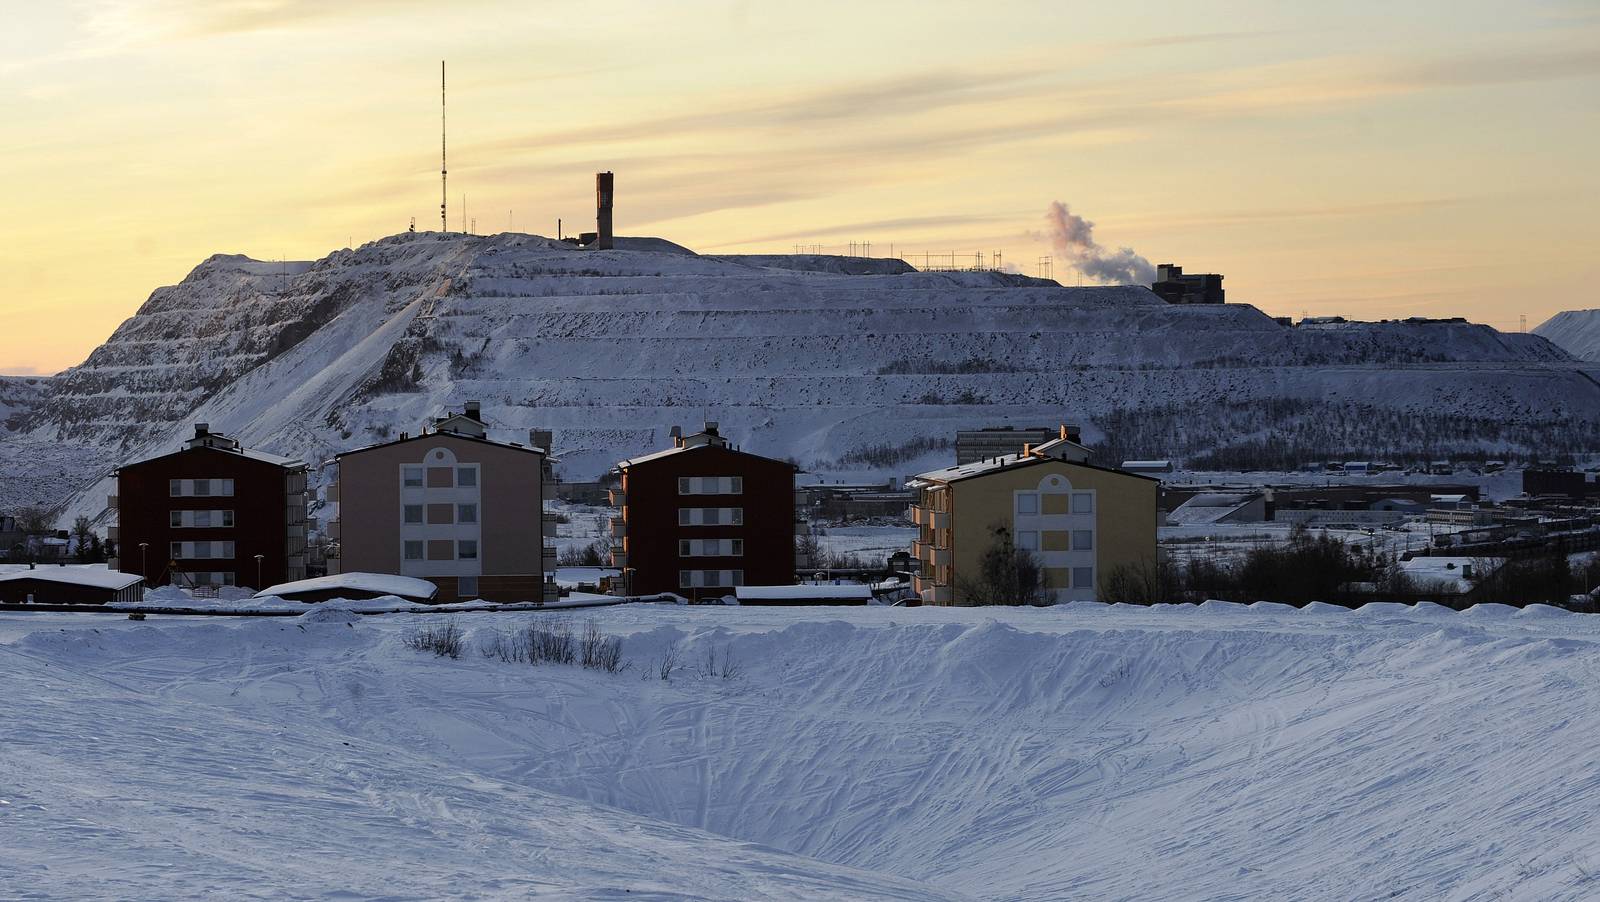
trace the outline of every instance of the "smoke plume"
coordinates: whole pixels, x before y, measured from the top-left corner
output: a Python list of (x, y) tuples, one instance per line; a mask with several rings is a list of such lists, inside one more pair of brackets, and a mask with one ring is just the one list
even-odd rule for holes
[(1100, 283), (1149, 285), (1154, 281), (1155, 267), (1145, 258), (1126, 246), (1110, 252), (1095, 241), (1093, 236), (1094, 224), (1071, 212), (1066, 204), (1055, 200), (1046, 215), (1050, 230), (1049, 238), (1056, 255), (1064, 259), (1083, 276)]

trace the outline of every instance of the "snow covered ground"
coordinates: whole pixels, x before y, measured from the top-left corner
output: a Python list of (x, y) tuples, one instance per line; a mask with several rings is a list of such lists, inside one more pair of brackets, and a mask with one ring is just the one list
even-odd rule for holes
[[(1147, 609), (1075, 604), (1053, 609), (779, 609), (634, 606), (594, 612), (634, 666), (622, 674), (501, 663), (471, 651), (457, 661), (407, 649), (406, 635), (439, 617), (318, 615), (261, 621), (0, 614), (0, 887), (44, 898), (300, 897), (827, 898), (1275, 898), (1580, 899), (1600, 894), (1599, 808), (1600, 766), (1589, 752), (1600, 724), (1600, 699), (1586, 689), (1600, 671), (1600, 619), (1543, 609), (1368, 606), (1357, 611), (1215, 604)], [(544, 615), (462, 614), (469, 644)], [(663, 682), (658, 662), (675, 641), (683, 666)], [(707, 654), (737, 663), (733, 676), (705, 675)]]

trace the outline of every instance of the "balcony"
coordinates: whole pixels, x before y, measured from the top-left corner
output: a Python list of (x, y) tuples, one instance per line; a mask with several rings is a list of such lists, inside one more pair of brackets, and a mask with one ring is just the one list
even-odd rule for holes
[(946, 530), (950, 528), (950, 513), (947, 511), (929, 511), (930, 522), (929, 525), (936, 530)]
[(119, 508), (119, 495), (113, 494), (107, 496), (107, 507), (111, 509), (115, 509)]
[(615, 538), (622, 538), (626, 536), (627, 532), (625, 519), (621, 517), (612, 517), (609, 522), (610, 529), (609, 534)]
[(557, 496), (555, 483), (551, 481), (541, 481), (541, 500), (548, 501), (556, 500)]
[(544, 546), (542, 549), (542, 569), (547, 570), (552, 570), (556, 568), (557, 554), (557, 550), (552, 546)]
[(622, 489), (615, 488), (608, 490), (608, 500), (611, 505), (617, 507), (623, 507), (626, 503), (626, 494)]
[(947, 567), (951, 565), (953, 561), (953, 554), (951, 550), (947, 548), (936, 548), (932, 550), (931, 563), (937, 567)]
[(328, 520), (326, 527), (326, 534), (328, 538), (335, 540), (341, 538), (341, 521), (338, 519)]
[(107, 526), (107, 537), (110, 542), (120, 542), (120, 530), (118, 526)]
[(542, 512), (542, 523), (545, 527), (552, 528), (560, 524), (560, 515), (553, 512)]
[(336, 503), (340, 501), (340, 483), (336, 481), (330, 483), (325, 487), (324, 496), (326, 502), (332, 503)]
[(935, 585), (923, 591), (919, 592), (925, 604), (942, 605), (954, 604), (952, 587)]
[(627, 567), (627, 555), (623, 547), (619, 545), (611, 547), (610, 558), (610, 563), (611, 567), (620, 569)]

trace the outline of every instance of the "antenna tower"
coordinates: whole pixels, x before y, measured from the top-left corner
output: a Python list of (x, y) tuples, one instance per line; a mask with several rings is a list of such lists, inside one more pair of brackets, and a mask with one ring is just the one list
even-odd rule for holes
[(441, 59), (441, 230), (448, 233), (447, 211), (447, 186), (446, 143), (445, 62)]

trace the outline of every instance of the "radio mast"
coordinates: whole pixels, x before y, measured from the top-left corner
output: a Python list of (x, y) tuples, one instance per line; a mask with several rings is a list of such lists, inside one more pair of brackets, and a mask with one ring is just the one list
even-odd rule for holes
[(447, 198), (448, 194), (447, 185), (446, 144), (445, 61), (441, 60), (441, 230), (448, 234), (447, 209)]

